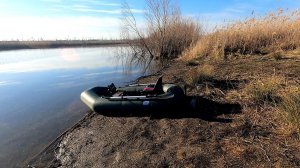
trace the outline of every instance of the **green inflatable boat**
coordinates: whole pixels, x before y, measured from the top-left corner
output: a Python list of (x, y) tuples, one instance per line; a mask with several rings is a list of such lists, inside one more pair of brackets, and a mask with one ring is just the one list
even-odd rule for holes
[(91, 88), (81, 93), (81, 100), (92, 110), (99, 113), (105, 113), (118, 111), (118, 112), (122, 111), (143, 110), (141, 111), (152, 110), (167, 110), (178, 107), (184, 102), (185, 94), (181, 87), (173, 84), (162, 84), (162, 77), (160, 77), (156, 83), (144, 84), (140, 84), (130, 85), (125, 87), (117, 88), (112, 84), (106, 87), (97, 87)]

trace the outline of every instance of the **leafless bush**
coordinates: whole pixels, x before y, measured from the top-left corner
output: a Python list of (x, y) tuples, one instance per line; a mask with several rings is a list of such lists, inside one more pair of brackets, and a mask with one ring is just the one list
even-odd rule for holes
[(133, 56), (129, 59), (129, 63), (143, 63), (147, 69), (153, 60), (158, 61), (163, 66), (167, 64), (170, 59), (176, 58), (187, 48), (194, 44), (198, 39), (201, 31), (201, 27), (196, 21), (191, 18), (183, 17), (178, 6), (174, 4), (169, 0), (146, 0), (145, 21), (145, 27), (141, 29), (138, 25), (137, 21), (133, 13), (128, 4), (125, 4), (123, 8), (123, 17), (122, 19), (123, 23), (122, 36), (128, 43)]

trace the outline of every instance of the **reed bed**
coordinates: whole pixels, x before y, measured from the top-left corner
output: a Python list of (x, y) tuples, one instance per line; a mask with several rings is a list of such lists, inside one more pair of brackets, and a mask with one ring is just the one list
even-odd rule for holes
[(216, 59), (225, 59), (232, 55), (254, 55), (274, 53), (275, 52), (292, 50), (300, 47), (300, 10), (292, 11), (284, 11), (280, 8), (277, 12), (273, 12), (263, 16), (254, 16), (250, 18), (220, 27), (216, 28), (213, 32), (203, 36), (199, 39), (196, 45), (192, 47), (183, 54), (183, 57), (187, 60), (202, 57), (208, 57)]

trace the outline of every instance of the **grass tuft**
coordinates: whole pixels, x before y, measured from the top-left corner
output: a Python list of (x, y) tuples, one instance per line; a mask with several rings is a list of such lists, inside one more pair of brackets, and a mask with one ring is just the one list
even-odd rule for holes
[(256, 79), (249, 83), (245, 88), (247, 93), (253, 101), (255, 103), (258, 105), (262, 106), (269, 105), (275, 105), (279, 102), (280, 98), (279, 92), (282, 89), (285, 82), (285, 80), (283, 77), (279, 76), (270, 76), (272, 77), (268, 77), (261, 79)]
[(298, 87), (293, 87), (288, 90), (286, 94), (282, 96), (282, 100), (279, 107), (280, 107), (280, 109), (288, 114), (288, 118), (298, 129), (299, 132), (300, 130), (300, 88)]
[(205, 64), (201, 66), (200, 66), (197, 68), (190, 71), (187, 76), (186, 81), (189, 85), (196, 85), (206, 81), (213, 78), (214, 72), (214, 67), (211, 65)]
[(271, 55), (275, 60), (279, 60), (283, 59), (283, 55), (282, 51), (277, 51), (271, 54)]

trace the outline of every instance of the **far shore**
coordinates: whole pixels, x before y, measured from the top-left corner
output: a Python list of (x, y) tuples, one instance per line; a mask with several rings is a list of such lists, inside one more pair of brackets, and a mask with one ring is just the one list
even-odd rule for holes
[(122, 40), (58, 40), (48, 41), (44, 40), (46, 41), (0, 41), (0, 51), (14, 50), (23, 49), (38, 49), (57, 48), (77, 47), (89, 47), (106, 46), (117, 45), (121, 45), (126, 43), (126, 41)]

